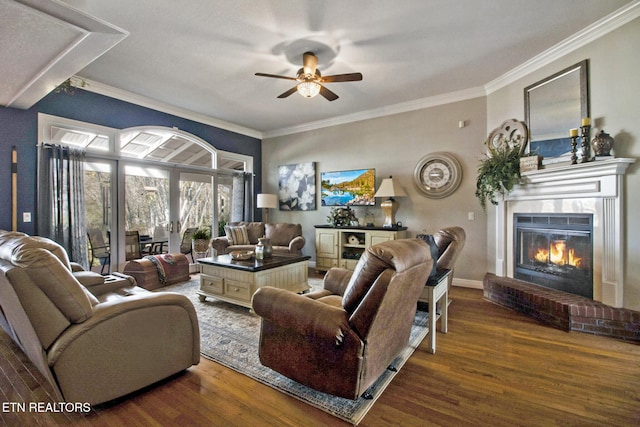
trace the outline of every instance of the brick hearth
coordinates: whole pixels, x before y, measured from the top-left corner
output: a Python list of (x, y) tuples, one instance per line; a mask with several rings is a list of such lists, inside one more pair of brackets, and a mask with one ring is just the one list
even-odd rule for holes
[(487, 273), (484, 279), (484, 297), (490, 301), (523, 313), (542, 322), (561, 329), (608, 336), (628, 340), (640, 341), (640, 312), (621, 308), (615, 308), (599, 302), (580, 296), (540, 286), (512, 278), (502, 277)]

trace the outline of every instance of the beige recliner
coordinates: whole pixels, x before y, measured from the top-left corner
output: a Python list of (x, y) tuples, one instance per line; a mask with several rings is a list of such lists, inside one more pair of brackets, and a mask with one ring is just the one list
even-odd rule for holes
[(171, 293), (152, 293), (135, 286), (135, 281), (106, 282), (98, 280), (91, 281), (89, 289), (81, 284), (74, 274), (66, 252), (60, 245), (46, 238), (29, 236), (23, 233), (0, 231), (0, 323), (50, 383), (60, 399), (69, 402), (102, 403), (135, 391), (199, 363), (200, 338), (197, 317), (192, 303), (185, 296)]

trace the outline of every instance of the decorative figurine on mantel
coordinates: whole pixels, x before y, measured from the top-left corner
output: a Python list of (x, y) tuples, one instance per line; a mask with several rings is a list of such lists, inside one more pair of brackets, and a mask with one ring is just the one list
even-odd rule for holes
[(614, 139), (607, 133), (602, 130), (601, 129), (600, 133), (593, 138), (592, 143), (594, 151), (596, 157), (604, 157), (611, 156), (610, 152), (613, 147)]
[(581, 163), (585, 163), (591, 161), (590, 144), (590, 131), (591, 125), (590, 127), (591, 119), (588, 117), (584, 117), (581, 122), (581, 137), (582, 145), (581, 143), (582, 151), (582, 156)]
[(570, 130), (571, 146), (571, 164), (573, 165), (577, 164), (577, 149), (578, 129), (576, 128)]

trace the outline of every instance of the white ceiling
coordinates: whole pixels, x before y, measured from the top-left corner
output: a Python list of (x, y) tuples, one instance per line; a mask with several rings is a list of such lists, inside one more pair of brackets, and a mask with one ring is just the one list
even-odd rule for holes
[[(639, 9), (637, 0), (404, 0), (393, 2), (386, 0), (316, 1), (304, 0), (111, 0), (107, 1), (65, 0), (66, 4), (130, 34), (83, 68), (73, 72), (87, 81), (89, 90), (118, 92), (124, 97), (144, 99), (177, 111), (189, 111), (199, 117), (210, 118), (223, 127), (260, 137), (281, 134), (350, 117), (355, 119), (419, 106), (429, 100), (450, 96), (471, 97), (484, 94), (488, 85), (527, 62), (597, 23), (613, 19), (611, 13)], [(319, 96), (309, 100), (295, 94), (283, 100), (275, 97), (293, 86), (295, 82), (254, 76), (255, 71), (293, 76), (301, 66), (303, 52), (313, 50), (319, 57), (319, 69), (324, 75), (360, 72), (365, 76), (361, 82), (330, 83), (326, 86), (340, 96), (338, 100), (330, 102)], [(16, 41), (30, 40), (34, 28), (13, 26), (9, 37)], [(5, 81), (18, 80), (19, 66), (3, 72)], [(0, 43), (0, 55), (4, 57), (6, 44)], [(25, 61), (23, 54), (11, 58)], [(6, 24), (0, 17), (0, 28), (6, 28)], [(0, 0), (0, 6), (14, 1)], [(64, 4), (52, 0), (38, 2)], [(3, 39), (8, 31), (0, 29)]]

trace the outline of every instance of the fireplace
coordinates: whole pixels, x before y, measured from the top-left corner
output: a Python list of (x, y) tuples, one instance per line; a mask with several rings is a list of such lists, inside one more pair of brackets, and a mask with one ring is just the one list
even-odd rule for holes
[(514, 277), (543, 286), (586, 297), (593, 299), (593, 214), (561, 214), (553, 213), (523, 214), (515, 213), (513, 219), (514, 233), (513, 255), (514, 265)]
[[(514, 256), (516, 252), (513, 247), (516, 242), (514, 222), (515, 214), (552, 216), (559, 215), (577, 216), (588, 215), (592, 217), (591, 252), (583, 257), (590, 268), (588, 272), (592, 278), (592, 299), (614, 307), (624, 307), (625, 268), (624, 257), (625, 234), (624, 229), (624, 175), (629, 165), (634, 163), (636, 159), (613, 158), (574, 165), (560, 166), (522, 173), (524, 184), (516, 186), (495, 210), (495, 238), (490, 244), (490, 249), (495, 251), (495, 275), (512, 278), (516, 277)], [(570, 238), (570, 245), (576, 240), (587, 240), (573, 228), (562, 236)], [(548, 235), (550, 240), (556, 229), (552, 228)], [(564, 278), (555, 282), (565, 282)], [(530, 267), (529, 272), (536, 270)]]

